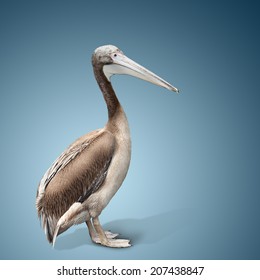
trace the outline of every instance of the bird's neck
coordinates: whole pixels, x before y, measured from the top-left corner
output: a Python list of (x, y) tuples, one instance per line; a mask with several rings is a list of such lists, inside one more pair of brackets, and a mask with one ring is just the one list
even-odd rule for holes
[(106, 104), (107, 104), (108, 114), (109, 119), (112, 119), (121, 107), (120, 103), (115, 93), (111, 83), (109, 82), (105, 76), (103, 71), (102, 68), (94, 67), (94, 73), (98, 84), (103, 94)]

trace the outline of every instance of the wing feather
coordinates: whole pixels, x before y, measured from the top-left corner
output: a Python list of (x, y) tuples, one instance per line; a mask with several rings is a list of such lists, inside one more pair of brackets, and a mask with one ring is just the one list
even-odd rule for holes
[(36, 207), (49, 241), (51, 242), (54, 231), (58, 220), (69, 208), (75, 202), (83, 202), (92, 194), (98, 190), (102, 185), (106, 177), (107, 172), (115, 150), (116, 142), (114, 137), (110, 132), (103, 130), (97, 130), (82, 137), (77, 140), (62, 153), (47, 171), (40, 182), (37, 193), (36, 203)]

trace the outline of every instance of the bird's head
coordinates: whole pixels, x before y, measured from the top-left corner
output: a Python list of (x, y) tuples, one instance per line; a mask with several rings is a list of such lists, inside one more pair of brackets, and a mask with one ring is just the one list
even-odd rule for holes
[(154, 84), (175, 92), (179, 92), (179, 90), (152, 72), (125, 56), (121, 50), (116, 47), (112, 45), (106, 45), (97, 48), (94, 52), (92, 57), (92, 61), (93, 65), (98, 64), (102, 66), (104, 74), (109, 82), (110, 81), (110, 77), (115, 74), (125, 74), (133, 76), (147, 81)]

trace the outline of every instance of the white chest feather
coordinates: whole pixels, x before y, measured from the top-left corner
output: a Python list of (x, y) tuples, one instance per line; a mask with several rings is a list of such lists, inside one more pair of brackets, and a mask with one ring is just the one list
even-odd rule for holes
[(129, 168), (131, 156), (131, 142), (129, 126), (126, 118), (122, 118), (119, 125), (120, 129), (115, 133), (113, 133), (115, 137), (117, 142), (115, 151), (107, 173), (107, 175), (103, 185), (98, 191), (90, 196), (86, 201), (87, 207), (92, 217), (100, 214), (101, 212), (106, 206), (122, 184), (127, 174)]

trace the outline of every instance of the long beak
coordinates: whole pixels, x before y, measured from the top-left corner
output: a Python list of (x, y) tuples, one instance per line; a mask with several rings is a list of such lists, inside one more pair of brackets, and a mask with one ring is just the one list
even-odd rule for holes
[(115, 53), (111, 55), (113, 62), (112, 64), (104, 65), (103, 70), (105, 74), (108, 79), (109, 80), (112, 75), (115, 74), (127, 74), (147, 81), (159, 86), (163, 87), (167, 89), (178, 93), (179, 91), (178, 89), (152, 72), (135, 62), (127, 57), (121, 53)]

